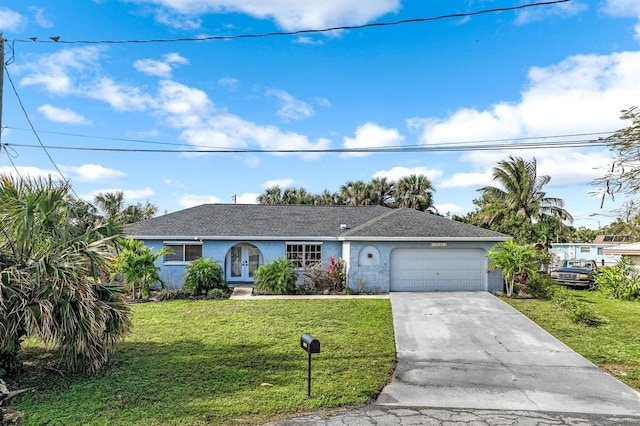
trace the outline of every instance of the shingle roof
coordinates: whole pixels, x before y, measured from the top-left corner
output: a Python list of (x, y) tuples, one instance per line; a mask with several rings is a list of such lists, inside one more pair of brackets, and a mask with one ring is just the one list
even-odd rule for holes
[[(280, 206), (229, 204), (205, 204), (136, 223), (131, 225), (127, 233), (136, 238), (161, 238), (165, 237), (180, 238), (236, 238), (240, 237), (281, 239), (286, 238), (302, 238), (306, 237), (351, 239), (364, 238), (458, 238), (502, 240), (508, 236), (431, 214), (409, 209), (394, 209), (378, 206), (365, 206), (359, 207), (337, 206), (288, 205)], [(342, 224), (346, 225), (347, 229), (341, 229)]]

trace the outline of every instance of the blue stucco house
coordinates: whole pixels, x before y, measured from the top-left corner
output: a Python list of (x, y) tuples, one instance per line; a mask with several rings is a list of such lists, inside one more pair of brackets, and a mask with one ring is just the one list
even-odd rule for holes
[(158, 260), (162, 278), (169, 288), (180, 288), (185, 267), (191, 261), (199, 257), (209, 257), (222, 264), (229, 285), (252, 284), (254, 272), (259, 265), (283, 257), (289, 258), (299, 270), (316, 262), (327, 263), (332, 255), (346, 262), (348, 285), (357, 291), (363, 284), (367, 291), (435, 291), (468, 290), (501, 291), (503, 287), (501, 273), (497, 271), (489, 272), (486, 252), (495, 244), (510, 238), (505, 235), (428, 213), (405, 208), (393, 209), (380, 206), (348, 207), (344, 206), (205, 204), (132, 224), (129, 230), (130, 236), (157, 250), (164, 246), (174, 252)]

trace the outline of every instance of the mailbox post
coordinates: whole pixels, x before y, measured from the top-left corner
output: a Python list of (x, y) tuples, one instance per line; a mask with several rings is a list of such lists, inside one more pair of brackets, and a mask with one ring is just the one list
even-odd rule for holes
[(311, 335), (305, 332), (300, 339), (300, 344), (301, 348), (305, 350), (308, 354), (308, 397), (311, 397), (311, 377), (312, 355), (314, 353), (320, 353), (320, 342)]

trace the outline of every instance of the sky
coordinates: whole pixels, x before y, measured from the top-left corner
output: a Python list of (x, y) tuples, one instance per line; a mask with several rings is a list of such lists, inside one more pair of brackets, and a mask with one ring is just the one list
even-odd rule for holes
[[(596, 140), (630, 124), (620, 119), (621, 110), (640, 104), (640, 0), (576, 0), (509, 11), (469, 15), (479, 11), (520, 6), (534, 1), (510, 0), (58, 0), (3, 0), (0, 4), (0, 30), (5, 40), (5, 72), (3, 90), (0, 172), (23, 176), (52, 176), (70, 181), (76, 194), (90, 201), (97, 193), (122, 190), (128, 203), (151, 201), (162, 214), (205, 203), (256, 203), (256, 196), (270, 186), (303, 187), (313, 193), (336, 191), (345, 182), (385, 177), (392, 181), (411, 174), (425, 175), (435, 188), (434, 203), (440, 213), (463, 215), (473, 210), (478, 187), (494, 184), (491, 171), (499, 161), (515, 156), (537, 161), (538, 175), (551, 175), (546, 195), (563, 199), (577, 226), (596, 228), (609, 222), (625, 198), (607, 199), (603, 208), (593, 180), (603, 176), (614, 155), (605, 147), (588, 145), (549, 149), (547, 142)], [(454, 15), (459, 16), (401, 24), (315, 32), (304, 31)], [(243, 35), (298, 31), (302, 33), (264, 37), (233, 37)], [(392, 152), (371, 152), (371, 148), (399, 148)], [(443, 144), (456, 150), (442, 151)]]

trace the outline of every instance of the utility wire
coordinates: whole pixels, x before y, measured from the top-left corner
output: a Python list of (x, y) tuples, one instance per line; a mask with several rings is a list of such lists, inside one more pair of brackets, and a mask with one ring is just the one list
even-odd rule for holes
[[(62, 179), (69, 187), (71, 191), (79, 200), (80, 198), (73, 188), (73, 187), (58, 166), (48, 151), (47, 147), (44, 145), (29, 116), (25, 108), (21, 98), (17, 90), (9, 72), (5, 67), (5, 72), (7, 76), (13, 91), (23, 112), (26, 119), (29, 124), (32, 131), (38, 141), (40, 146), (44, 151), (47, 156)], [(6, 146), (9, 144), (4, 144), (2, 145)]]
[(571, 0), (554, 0), (551, 1), (531, 3), (508, 7), (487, 9), (470, 12), (450, 14), (431, 17), (405, 19), (401, 20), (348, 26), (342, 26), (318, 29), (307, 29), (292, 31), (285, 31), (260, 33), (250, 34), (224, 35), (165, 39), (112, 40), (64, 40), (59, 37), (51, 37), (47, 40), (39, 40), (35, 37), (28, 39), (15, 39), (14, 42), (35, 43), (92, 44), (116, 44), (139, 43), (160, 43), (183, 42), (244, 39), (311, 34), (379, 27), (394, 26), (413, 23), (422, 23), (446, 19), (471, 17), (486, 14), (501, 12), (514, 11), (523, 9), (543, 6), (547, 6), (573, 1)]
[[(218, 148), (186, 149), (151, 149), (131, 148), (85, 147), (54, 145), (47, 146), (48, 149), (79, 151), (146, 153), (274, 153), (281, 154), (304, 153), (393, 153), (422, 152), (449, 152), (472, 151), (490, 151), (510, 149), (552, 149), (576, 147), (597, 147), (608, 146), (611, 141), (602, 139), (585, 139), (581, 140), (546, 142), (541, 143), (503, 144), (471, 145), (439, 144), (427, 145), (399, 146), (354, 148), (301, 149), (262, 149), (240, 148)], [(4, 146), (30, 148), (39, 148), (39, 145), (16, 143), (5, 143)]]
[[(50, 134), (68, 137), (91, 139), (105, 140), (121, 142), (170, 146), (197, 148), (202, 148), (223, 150), (228, 148), (186, 143), (182, 143), (155, 141), (126, 138), (120, 138), (61, 132), (38, 130), (39, 133), (46, 134)], [(587, 136), (610, 135), (616, 132), (615, 131), (581, 133), (524, 137), (496, 139), (457, 141), (447, 143), (435, 144), (430, 144), (430, 146), (479, 144), (493, 142), (509, 142), (533, 140), (571, 138)], [(22, 131), (32, 131), (29, 129), (6, 126), (7, 129)], [(424, 145), (404, 145), (402, 147), (420, 147)], [(392, 148), (401, 146), (388, 146), (386, 147), (376, 147), (379, 148)]]

